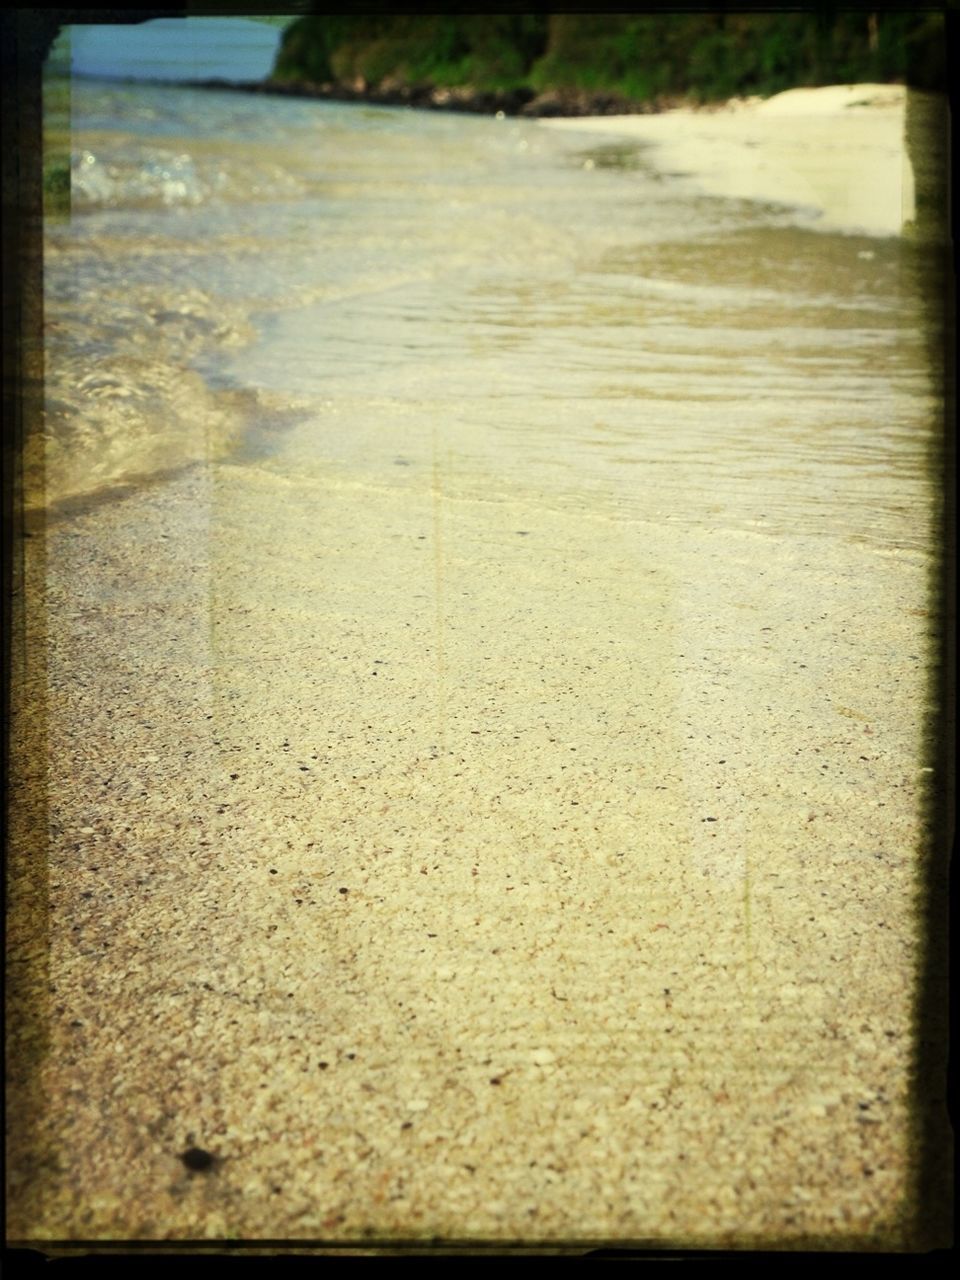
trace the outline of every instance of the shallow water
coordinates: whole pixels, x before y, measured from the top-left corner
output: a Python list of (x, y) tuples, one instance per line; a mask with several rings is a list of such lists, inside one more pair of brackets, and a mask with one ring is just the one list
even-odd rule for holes
[[(907, 1113), (924, 757), (929, 493), (921, 465), (933, 420), (920, 308), (903, 244), (818, 233), (801, 212), (700, 197), (690, 179), (656, 173), (639, 148), (589, 146), (538, 125), (208, 93), (75, 85), (73, 218), (47, 228), (47, 452), (27, 460), (47, 502), (154, 479), (128, 502), (105, 502), (24, 543), (24, 603), (33, 609), (15, 684), (14, 935), (34, 966), (20, 988), (46, 994), (22, 1053), (14, 1143), (14, 1232), (25, 1239), (480, 1240), (640, 1240), (702, 1244), (871, 1238), (902, 1230), (917, 1144)], [(218, 1161), (213, 1182), (182, 1173), (181, 1153), (198, 1144)]]
[(891, 549), (926, 549), (931, 501), (925, 463), (937, 410), (928, 376), (921, 304), (903, 241), (819, 232), (810, 211), (704, 197), (689, 176), (658, 173), (641, 148), (550, 132), (536, 123), (149, 86), (75, 81), (71, 102), (72, 213), (48, 226), (46, 267), (47, 438), (45, 456), (27, 456), (34, 501), (58, 502), (210, 457), (376, 485), (429, 486), (440, 465), (448, 495), (528, 495), (549, 506), (601, 508), (617, 518), (840, 537)]

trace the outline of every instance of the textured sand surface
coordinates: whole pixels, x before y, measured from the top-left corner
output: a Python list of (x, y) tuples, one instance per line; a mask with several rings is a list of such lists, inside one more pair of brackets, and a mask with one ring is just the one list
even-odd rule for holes
[(545, 126), (590, 133), (616, 133), (650, 144), (654, 161), (664, 169), (682, 172), (709, 194), (806, 207), (819, 214), (817, 225), (826, 229), (895, 236), (914, 218), (914, 179), (904, 143), (906, 90), (900, 86), (866, 84), (790, 90), (766, 100), (748, 99), (718, 110), (673, 110), (662, 114), (545, 120)]
[[(910, 1011), (917, 942), (912, 912), (922, 770), (926, 585), (922, 560), (841, 543), (657, 527), (584, 510), (579, 517), (501, 493), (449, 498), (439, 470), (408, 489), (293, 479), (224, 464), (89, 511), (26, 542), (33, 637), (19, 696), (21, 825), (13, 875), (21, 922), (11, 939), (16, 981), (33, 991), (35, 1045), (14, 1045), (8, 1234), (31, 1239), (597, 1240), (699, 1243), (901, 1241), (913, 1167), (909, 1102)], [(193, 1145), (216, 1157), (211, 1169), (191, 1173), (180, 1158)]]

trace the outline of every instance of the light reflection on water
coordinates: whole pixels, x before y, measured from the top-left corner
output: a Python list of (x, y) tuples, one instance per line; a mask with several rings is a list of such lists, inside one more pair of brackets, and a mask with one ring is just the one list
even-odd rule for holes
[[(51, 229), (47, 266), (48, 392), (54, 402), (47, 495), (63, 496), (229, 447), (244, 435), (244, 464), (405, 487), (430, 483), (425, 441), (436, 428), (447, 460), (450, 496), (530, 490), (546, 503), (601, 505), (615, 517), (853, 537), (882, 547), (925, 548), (930, 500), (923, 463), (935, 410), (928, 388), (922, 312), (901, 242), (817, 233), (803, 212), (704, 197), (652, 170), (639, 147), (593, 146), (529, 123), (189, 91), (75, 84), (73, 150), (95, 160), (79, 166), (71, 224)], [(116, 395), (94, 401), (80, 390), (80, 369), (93, 357), (112, 369)], [(287, 432), (257, 433), (252, 392), (266, 417), (289, 404), (298, 409)], [(184, 368), (204, 373), (204, 400), (191, 427), (189, 383)], [(156, 392), (132, 431), (129, 401), (139, 381)], [(246, 396), (242, 432), (231, 425), (229, 397)]]

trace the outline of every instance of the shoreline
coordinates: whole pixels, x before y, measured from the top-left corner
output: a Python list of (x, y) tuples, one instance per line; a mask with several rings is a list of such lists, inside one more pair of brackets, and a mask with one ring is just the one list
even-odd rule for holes
[[(660, 99), (645, 103), (631, 103), (613, 95), (578, 91), (536, 93), (533, 89), (477, 91), (466, 87), (446, 88), (388, 85), (209, 81), (177, 82), (181, 87), (391, 107), (510, 117), (564, 130), (628, 137), (651, 148), (661, 168), (694, 181), (709, 195), (809, 209), (815, 229), (878, 236), (899, 236), (908, 232), (916, 217), (915, 182), (904, 136), (908, 88), (901, 84), (861, 84), (792, 88), (767, 98), (752, 97), (709, 103)], [(843, 129), (842, 145), (837, 144), (837, 129)]]
[[(398, 106), (476, 114), (502, 114), (529, 119), (615, 119), (671, 115), (679, 112), (699, 116), (737, 112), (775, 101), (837, 93), (886, 97), (896, 104), (902, 101), (908, 89), (900, 82), (790, 88), (774, 94), (701, 101), (692, 96), (658, 95), (642, 101), (626, 98), (614, 92), (574, 89), (538, 91), (524, 86), (498, 89), (476, 89), (468, 85), (451, 86), (411, 85), (388, 81), (376, 86), (364, 82), (258, 81), (233, 81), (212, 77), (198, 80), (151, 80), (151, 84), (198, 89), (322, 100), (378, 106)], [(82, 77), (128, 83), (146, 83), (121, 77)]]
[(255, 81), (230, 81), (214, 77), (198, 80), (160, 79), (140, 80), (126, 76), (104, 76), (84, 75), (77, 79), (115, 84), (145, 85), (308, 99), (382, 107), (397, 107), (468, 114), (504, 115), (517, 118), (580, 117), (625, 114), (655, 114), (683, 105), (678, 101), (662, 99), (644, 103), (634, 102), (612, 94), (583, 91), (547, 91), (540, 93), (528, 88), (477, 90), (469, 86), (420, 86), (398, 85), (375, 86), (339, 83)]
[(543, 121), (544, 126), (587, 133), (616, 134), (649, 146), (659, 166), (693, 180), (706, 194), (807, 208), (814, 214), (816, 229), (893, 237), (907, 232), (916, 215), (914, 177), (905, 142), (907, 89), (902, 85), (861, 85), (789, 90), (767, 99), (734, 100), (714, 110), (678, 108), (652, 116), (626, 115)]
[(303, 98), (386, 107), (403, 107), (471, 114), (497, 114), (526, 119), (606, 116), (627, 113), (645, 115), (672, 109), (680, 104), (674, 100), (658, 99), (643, 103), (628, 100), (615, 94), (576, 90), (539, 92), (530, 88), (476, 90), (469, 86), (418, 86), (387, 83), (379, 87), (362, 83), (317, 83), (306, 81), (279, 82), (275, 81), (230, 82), (213, 78), (199, 81), (173, 82), (192, 88)]

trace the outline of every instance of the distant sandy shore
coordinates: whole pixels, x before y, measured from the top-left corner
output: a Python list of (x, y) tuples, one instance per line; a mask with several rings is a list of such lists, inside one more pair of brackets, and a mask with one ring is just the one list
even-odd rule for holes
[(881, 235), (899, 235), (914, 216), (914, 180), (904, 141), (906, 90), (903, 86), (865, 84), (790, 90), (768, 99), (736, 100), (719, 109), (677, 109), (660, 114), (548, 119), (541, 122), (550, 128), (625, 135), (652, 145), (655, 162), (693, 179), (709, 194), (779, 203), (817, 210), (817, 228)]

